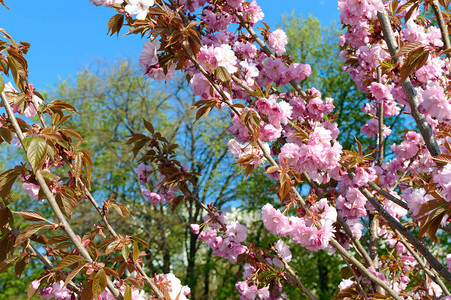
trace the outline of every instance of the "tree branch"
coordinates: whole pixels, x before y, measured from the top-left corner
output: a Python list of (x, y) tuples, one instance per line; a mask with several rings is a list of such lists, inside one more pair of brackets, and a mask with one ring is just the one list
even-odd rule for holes
[[(431, 155), (434, 156), (441, 154), (440, 150), (435, 137), (430, 126), (425, 117), (425, 116), (418, 111), (419, 101), (416, 91), (411, 82), (408, 77), (402, 85), (405, 94), (409, 102), (411, 113), (416, 123), (428, 149)], [(383, 31), (384, 39), (388, 47), (390, 53), (393, 59), (397, 62), (402, 63), (402, 59), (400, 56), (396, 57), (395, 56), (398, 50), (398, 46), (394, 36), (389, 18), (385, 12), (378, 12), (377, 14)]]
[[(86, 259), (90, 263), (94, 262), (86, 249), (73, 231), (59, 207), (53, 194), (50, 190), (41, 173), (39, 169), (37, 170), (32, 170), (37, 180), (52, 209), (60, 223), (60, 225), (66, 233), (82, 257)], [(24, 145), (23, 141), (24, 137), (16, 118), (7, 99), (6, 94), (2, 90), (0, 97), (4, 105), (6, 111), (15, 131), (18, 138), (21, 143), (23, 148), (25, 152), (27, 151)], [(108, 275), (107, 277), (107, 286), (115, 298), (121, 299), (123, 298), (119, 291), (115, 287)]]
[[(441, 11), (440, 4), (438, 0), (433, 0), (430, 4), (436, 17), (441, 32), (443, 43), (444, 41), (444, 49), (446, 50), (450, 48), (451, 48), (451, 46), (448, 32), (447, 25), (446, 25)], [(449, 58), (451, 54), (446, 52), (446, 56)]]

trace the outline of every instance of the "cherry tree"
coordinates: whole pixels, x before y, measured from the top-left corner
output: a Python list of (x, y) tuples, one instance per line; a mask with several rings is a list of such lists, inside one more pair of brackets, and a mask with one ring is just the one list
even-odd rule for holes
[[(336, 298), (367, 299), (449, 299), (451, 256), (438, 257), (431, 252), (432, 246), (440, 242), (437, 231), (450, 232), (451, 142), (450, 136), (451, 108), (448, 82), (450, 46), (447, 24), (450, 18), (447, 1), (338, 0), (340, 17), (345, 33), (340, 37), (341, 57), (346, 63), (343, 71), (349, 73), (360, 90), (367, 93), (369, 101), (360, 110), (370, 118), (360, 131), (374, 140), (374, 147), (365, 150), (356, 138), (353, 149), (344, 149), (337, 140), (340, 130), (335, 122), (333, 98), (322, 98), (321, 92), (313, 87), (303, 91), (297, 83), (306, 79), (314, 66), (292, 61), (286, 52), (287, 36), (281, 29), (272, 30), (263, 20), (264, 15), (256, 1), (228, 0), (90, 0), (96, 5), (106, 5), (117, 12), (107, 24), (111, 35), (118, 34), (124, 25), (129, 28), (127, 34), (140, 34), (145, 40), (139, 61), (144, 73), (156, 80), (171, 81), (176, 71), (183, 72), (199, 100), (194, 106), (197, 121), (214, 110), (226, 110), (230, 115), (229, 132), (235, 137), (225, 144), (246, 175), (263, 170), (275, 182), (271, 191), (281, 200), (278, 208), (268, 203), (261, 208), (261, 219), (267, 231), (281, 238), (267, 249), (260, 249), (247, 239), (247, 228), (211, 204), (207, 205), (197, 199), (190, 186), (195, 174), (177, 160), (175, 146), (155, 130), (150, 122), (144, 121), (149, 134), (135, 134), (127, 141), (140, 164), (137, 171), (150, 206), (168, 204), (174, 209), (184, 201), (196, 201), (205, 212), (204, 223), (190, 225), (193, 233), (210, 247), (215, 255), (242, 266), (243, 272), (235, 285), (242, 299), (284, 299), (284, 285), (296, 287), (310, 299), (316, 299), (315, 293), (306, 288), (290, 265), (292, 257), (288, 244), (314, 251), (323, 250), (340, 255), (347, 267)], [(65, 299), (143, 298), (142, 286), (150, 286), (153, 298), (184, 299), (190, 292), (171, 274), (147, 274), (140, 263), (140, 248), (148, 246), (140, 237), (119, 235), (108, 221), (108, 214), (115, 210), (126, 219), (133, 212), (111, 197), (102, 208), (89, 192), (92, 163), (88, 152), (80, 148), (81, 135), (63, 124), (77, 109), (63, 101), (46, 102), (28, 80), (28, 66), (24, 57), (30, 45), (17, 43), (2, 29), (5, 38), (0, 44), (0, 71), (11, 76), (17, 89), (1, 80), (2, 100), (6, 113), (1, 118), (1, 137), (4, 142), (19, 144), (26, 154), (27, 161), (0, 175), (2, 246), (0, 271), (14, 264), (19, 275), (31, 257), (39, 258), (49, 270), (30, 285), (30, 295), (37, 291), (46, 298)], [(55, 215), (49, 219), (34, 211), (12, 212), (8, 207), (12, 185), (18, 177), (31, 198), (46, 201)], [(81, 238), (72, 230), (69, 220), (79, 201), (90, 200), (102, 223)], [(392, 133), (386, 121), (400, 114), (402, 110), (414, 120), (399, 144), (385, 145), (384, 140)], [(13, 213), (34, 224), (20, 230), (13, 226)], [(40, 123), (32, 125), (20, 118), (38, 115)], [(33, 247), (43, 244), (46, 256)], [(393, 154), (386, 156), (386, 146), (390, 146)], [(77, 277), (86, 279), (77, 285)], [(160, 179), (150, 182), (154, 175)]]

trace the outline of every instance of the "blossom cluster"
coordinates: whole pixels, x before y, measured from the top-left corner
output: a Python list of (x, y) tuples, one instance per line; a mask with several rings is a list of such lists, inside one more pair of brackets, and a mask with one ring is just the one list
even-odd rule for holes
[(248, 248), (241, 243), (245, 241), (247, 234), (247, 230), (246, 226), (242, 225), (237, 221), (228, 222), (226, 212), (222, 211), (216, 211), (213, 216), (207, 215), (203, 218), (209, 229), (200, 231), (200, 226), (197, 224), (191, 224), (191, 229), (194, 234), (199, 234), (199, 240), (206, 242), (213, 251), (214, 255), (227, 259), (236, 264), (239, 255), (247, 252)]
[[(144, 197), (153, 205), (157, 205), (165, 201), (171, 200), (175, 195), (178, 190), (177, 187), (170, 188), (162, 183), (163, 177), (159, 178), (161, 179), (154, 183), (155, 189), (158, 193), (146, 188), (141, 188), (141, 191)], [(137, 168), (136, 172), (140, 181), (140, 183), (144, 186), (151, 183), (152, 177), (152, 170), (150, 166), (144, 164), (140, 164)]]
[(318, 250), (329, 249), (329, 241), (335, 231), (332, 225), (336, 222), (337, 217), (337, 213), (334, 207), (328, 205), (327, 200), (324, 198), (316, 202), (316, 205), (312, 206), (311, 209), (312, 216), (297, 217), (293, 216), (288, 217), (268, 203), (262, 209), (262, 219), (265, 226), (271, 233), (281, 237), (289, 235), (291, 239), (294, 243), (299, 244), (308, 249), (314, 251)]

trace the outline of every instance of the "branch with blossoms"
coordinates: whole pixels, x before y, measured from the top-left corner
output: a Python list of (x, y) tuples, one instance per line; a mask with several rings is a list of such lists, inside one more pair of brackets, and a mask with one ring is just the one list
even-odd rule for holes
[[(108, 23), (110, 34), (119, 33), (124, 24), (130, 27), (127, 34), (140, 34), (148, 39), (139, 60), (145, 74), (156, 80), (170, 80), (176, 71), (183, 71), (198, 98), (196, 120), (216, 109), (229, 109), (231, 114), (229, 131), (234, 137), (227, 145), (246, 175), (264, 167), (268, 176), (276, 182), (274, 189), (280, 201), (281, 211), (268, 203), (262, 209), (263, 225), (273, 234), (313, 251), (326, 250), (339, 253), (352, 271), (351, 279), (343, 278), (337, 297), (412, 299), (450, 295), (442, 280), (451, 283), (451, 272), (428, 250), (431, 244), (439, 241), (437, 231), (448, 226), (450, 216), (451, 148), (450, 139), (451, 105), (449, 101), (449, 58), (444, 26), (448, 21), (448, 5), (443, 1), (432, 1), (439, 27), (434, 26), (420, 14), (420, 8), (427, 10), (430, 3), (413, 0), (404, 2), (373, 0), (363, 1), (339, 0), (338, 4), (346, 33), (340, 38), (341, 56), (346, 62), (344, 70), (349, 73), (359, 89), (367, 93), (369, 101), (362, 109), (371, 119), (360, 131), (371, 138), (377, 137), (376, 149), (366, 149), (357, 141), (354, 149), (343, 149), (337, 139), (340, 131), (335, 121), (333, 99), (325, 98), (314, 87), (303, 91), (298, 83), (310, 75), (310, 65), (294, 63), (285, 52), (287, 37), (282, 30), (271, 31), (267, 25), (258, 33), (253, 29), (264, 16), (256, 1), (228, 0), (182, 0), (166, 2), (162, 0), (92, 0), (93, 4), (110, 6), (118, 12)], [(27, 65), (22, 54), (29, 50), (26, 44), (17, 44), (4, 32), (10, 41), (0, 45), (7, 54), (0, 59), (3, 72), (10, 71), (20, 92), (9, 91), (1, 96), (9, 114), (3, 123), (2, 140), (10, 142), (15, 131), (26, 153), (31, 169), (19, 166), (0, 175), (3, 184), (0, 194), (4, 200), (8, 198), (12, 184), (20, 174), (29, 191), (36, 191), (36, 198), (46, 198), (57, 216), (58, 224), (36, 223), (21, 231), (14, 246), (32, 241), (51, 243), (35, 233), (44, 228), (63, 229), (75, 248), (59, 250), (54, 254), (62, 258), (56, 268), (74, 267), (66, 282), (82, 270), (89, 279), (80, 295), (97, 298), (108, 287), (115, 296), (122, 294), (127, 298), (146, 281), (152, 288), (152, 282), (139, 268), (139, 238), (116, 235), (88, 190), (91, 164), (89, 155), (72, 142), (72, 138), (82, 140), (77, 133), (62, 125), (69, 116), (63, 110), (76, 111), (70, 105), (60, 102), (41, 104), (42, 99), (27, 79)], [(245, 243), (246, 229), (236, 221), (228, 222), (225, 213), (198, 202), (208, 212), (202, 225), (192, 224), (192, 230), (212, 248), (215, 255), (243, 264), (244, 274), (236, 286), (244, 299), (283, 297), (282, 283), (293, 284), (314, 300), (314, 295), (302, 285), (294, 270), (288, 266), (291, 253), (282, 238), (274, 247), (273, 255)], [(145, 146), (152, 148), (140, 160), (150, 164), (142, 169), (151, 173), (150, 165), (156, 165), (162, 179), (154, 191), (145, 190), (145, 195), (151, 203), (170, 202), (174, 209), (184, 200), (193, 198), (188, 187), (192, 174), (183, 169), (176, 159), (171, 146), (146, 123), (152, 137), (136, 134), (131, 140), (135, 156)], [(81, 197), (87, 197), (94, 205), (105, 225), (113, 236), (97, 243), (94, 239), (101, 229), (96, 229), (79, 240), (67, 221)], [(382, 120), (399, 115), (404, 106), (419, 128), (406, 131), (403, 142), (391, 145), (393, 156), (383, 160), (383, 141), (391, 132)], [(170, 277), (154, 277), (156, 296), (160, 291), (165, 298), (185, 297), (182, 289), (169, 290)], [(119, 292), (106, 275), (121, 277), (125, 270), (138, 271), (138, 279), (126, 278), (131, 285), (119, 283)], [(42, 124), (32, 126), (15, 118), (14, 113), (28, 115), (38, 114)], [(126, 217), (129, 211), (113, 198), (106, 202)], [(67, 166), (68, 177), (58, 178), (50, 169)], [(299, 192), (306, 182), (311, 187), (306, 198)], [(117, 272), (104, 264), (109, 262), (120, 262)], [(16, 263), (16, 258), (11, 256), (2, 261), (4, 265)], [(44, 221), (40, 215), (27, 216), (28, 220)], [(52, 126), (46, 126), (43, 114), (49, 114)], [(53, 283), (58, 285), (56, 272), (51, 272)], [(279, 92), (289, 83), (294, 90)], [(408, 229), (403, 225), (407, 220), (414, 224)], [(365, 250), (361, 242), (371, 245)], [(411, 232), (417, 228), (418, 238)]]
[[(397, 59), (397, 65), (391, 65), (391, 57), (384, 54), (381, 33), (390, 40), (391, 27), (383, 17), (381, 26), (377, 24), (378, 11), (389, 9), (391, 13), (405, 14), (406, 22), (415, 14), (420, 5), (413, 0), (405, 3), (372, 1), (360, 3), (358, 9), (351, 9), (349, 1), (339, 1), (342, 22), (349, 30), (342, 40), (343, 58), (350, 57), (346, 69), (356, 81), (358, 88), (370, 94), (370, 100), (377, 100), (379, 121), (371, 120), (361, 131), (371, 137), (378, 135), (379, 147), (390, 131), (380, 120), (399, 114), (399, 105), (410, 105), (409, 109), (417, 123), (422, 137), (411, 131), (406, 134), (406, 141), (392, 147), (398, 160), (409, 162), (407, 167), (400, 163), (400, 170), (392, 170), (380, 158), (377, 166), (372, 161), (371, 156), (374, 151), (364, 154), (359, 143), (358, 151), (343, 151), (336, 139), (339, 132), (329, 115), (333, 108), (332, 101), (322, 102), (320, 93), (313, 89), (302, 91), (295, 81), (305, 79), (307, 68), (292, 64), (285, 52), (286, 37), (279, 29), (271, 33), (268, 28), (262, 30), (262, 39), (251, 29), (263, 16), (256, 2), (226, 1), (211, 3), (203, 1), (168, 3), (157, 1), (142, 2), (140, 8), (136, 8), (139, 1), (118, 1), (112, 6), (125, 15), (131, 33), (149, 34), (151, 42), (146, 43), (140, 62), (149, 76), (156, 79), (163, 79), (162, 74), (171, 76), (173, 69), (183, 70), (189, 79), (195, 94), (205, 99), (197, 103), (197, 119), (217, 107), (229, 106), (232, 111), (233, 122), (229, 130), (238, 140), (229, 142), (230, 149), (247, 174), (267, 160), (271, 165), (268, 169), (269, 176), (279, 180), (277, 194), (288, 212), (291, 207), (300, 206), (303, 210), (299, 217), (291, 217), (281, 223), (293, 228), (297, 222), (308, 220), (298, 232), (309, 238), (309, 242), (298, 240), (306, 249), (317, 250), (333, 246), (369, 278), (375, 281), (393, 296), (393, 290), (382, 282), (388, 279), (373, 268), (370, 272), (351, 256), (347, 255), (345, 249), (331, 235), (340, 233), (329, 229), (323, 230), (327, 218), (323, 216), (318, 217), (325, 223), (315, 222), (316, 216), (298, 193), (296, 186), (309, 177), (317, 194), (326, 196), (350, 230), (345, 230), (360, 239), (362, 226), (359, 221), (376, 212), (382, 216), (380, 228), (389, 233), (377, 233), (382, 240), (397, 240), (398, 236), (391, 231), (401, 232), (443, 277), (449, 282), (449, 272), (431, 255), (426, 247), (396, 220), (407, 215), (407, 207), (413, 214), (414, 220), (419, 220), (420, 236), (427, 232), (431, 239), (436, 240), (435, 232), (448, 217), (449, 206), (431, 183), (437, 179), (419, 172), (436, 168), (428, 155), (428, 149), (440, 167), (450, 159), (443, 155), (429, 124), (429, 120), (442, 122), (448, 120), (443, 110), (436, 114), (425, 115), (427, 101), (420, 105), (409, 76), (416, 70), (423, 79), (427, 73), (422, 69), (430, 53), (417, 42), (407, 45), (398, 52), (392, 52), (396, 47), (391, 41), (387, 47)], [(418, 200), (418, 194), (404, 193), (404, 182), (410, 182), (413, 188), (427, 187), (427, 193), (437, 198), (433, 205)], [(391, 285), (397, 289), (395, 294), (410, 293), (404, 290), (407, 276), (390, 270)], [(111, 33), (119, 32), (124, 20), (116, 15), (110, 25)], [(289, 82), (294, 86), (296, 93), (279, 93), (273, 86), (285, 85)], [(403, 201), (399, 195), (387, 189), (394, 184), (402, 184), (400, 190), (408, 200)], [(234, 23), (248, 31), (248, 36), (237, 30), (238, 36), (226, 29)], [(376, 117), (376, 109), (370, 102), (363, 110)], [(367, 185), (389, 200), (377, 200), (378, 195), (366, 190)], [(391, 79), (404, 85), (404, 90), (387, 84)], [(440, 46), (435, 34), (437, 30), (430, 28), (435, 48)], [(387, 259), (376, 258), (376, 266), (385, 266)], [(287, 229), (292, 240), (296, 241), (295, 228)], [(409, 53), (405, 64), (397, 71), (402, 61), (398, 58)], [(273, 154), (278, 154), (279, 164), (273, 158)], [(201, 12), (197, 24), (195, 12)], [(402, 175), (401, 183), (397, 177), (399, 171)], [(270, 151), (268, 142), (275, 142)], [(319, 244), (310, 244), (316, 237)], [(277, 235), (288, 235), (274, 230)], [(324, 240), (321, 234), (330, 234)], [(138, 21), (132, 18), (136, 13)], [(419, 175), (422, 181), (414, 179)], [(434, 289), (436, 295), (441, 292)]]

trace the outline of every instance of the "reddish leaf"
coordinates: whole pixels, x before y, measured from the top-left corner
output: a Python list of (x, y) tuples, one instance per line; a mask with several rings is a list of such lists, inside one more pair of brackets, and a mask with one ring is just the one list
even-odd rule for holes
[(24, 220), (32, 222), (37, 222), (42, 221), (49, 222), (44, 216), (37, 212), (33, 211), (27, 211), (17, 212), (13, 211), (13, 213), (15, 213), (21, 216)]
[(4, 173), (0, 174), (0, 197), (4, 200), (10, 195), (12, 186), (19, 175), (25, 170), (23, 166), (17, 166), (15, 168), (4, 172)]
[(80, 265), (73, 269), (67, 276), (64, 283), (64, 286), (68, 286), (67, 285), (72, 279), (73, 278), (87, 265), (85, 264), (80, 264)]
[(83, 262), (85, 259), (82, 257), (78, 255), (69, 255), (65, 257), (64, 257), (53, 270), (59, 270), (72, 265), (76, 263)]
[(110, 36), (111, 36), (115, 33), (117, 33), (117, 38), (118, 36), (121, 28), (122, 28), (124, 20), (124, 15), (120, 14), (115, 14), (108, 22), (108, 30), (107, 34), (109, 34), (111, 30), (111, 32)]
[(15, 256), (7, 258), (0, 262), (0, 274), (7, 270), (19, 257), (18, 256)]
[(50, 227), (51, 226), (46, 224), (40, 223), (36, 224), (33, 224), (27, 227), (23, 230), (20, 232), (15, 241), (14, 247), (16, 247), (21, 244), (28, 240), (31, 236), (42, 228), (46, 227)]

